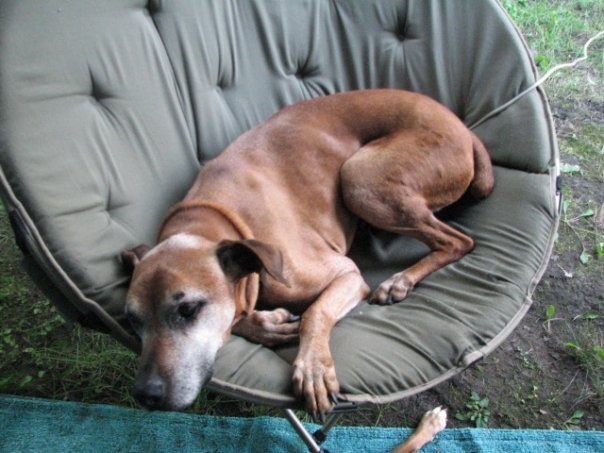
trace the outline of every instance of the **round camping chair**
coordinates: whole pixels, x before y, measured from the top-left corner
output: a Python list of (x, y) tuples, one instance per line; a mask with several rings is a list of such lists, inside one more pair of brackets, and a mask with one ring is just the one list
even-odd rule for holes
[[(496, 186), (493, 195), (479, 203), (459, 203), (442, 214), (447, 221), (476, 239), (474, 252), (423, 280), (403, 303), (386, 307), (361, 304), (336, 326), (330, 341), (342, 390), (351, 403), (386, 403), (412, 395), (444, 381), (488, 354), (510, 334), (531, 305), (531, 296), (550, 255), (558, 222), (557, 149), (547, 99), (539, 88), (530, 91), (502, 111), (497, 109), (535, 83), (535, 71), (525, 42), (496, 0), (288, 0), (183, 0), (170, 2), (158, 0), (47, 0), (5, 0), (0, 3), (0, 189), (16, 238), (27, 257), (30, 271), (66, 317), (107, 332), (135, 351), (139, 343), (125, 324), (122, 309), (129, 279), (117, 259), (121, 251), (141, 243), (153, 243), (163, 215), (186, 192), (202, 163), (216, 155), (236, 137), (285, 106), (300, 100), (347, 90), (381, 87), (402, 88), (427, 94), (449, 107), (482, 138), (495, 164)], [(286, 407), (298, 405), (291, 392), (291, 365), (297, 346), (269, 349), (234, 336), (219, 352), (210, 389), (245, 400)], [(358, 234), (352, 253), (372, 285), (421, 257), (428, 249), (414, 241), (367, 228)]]

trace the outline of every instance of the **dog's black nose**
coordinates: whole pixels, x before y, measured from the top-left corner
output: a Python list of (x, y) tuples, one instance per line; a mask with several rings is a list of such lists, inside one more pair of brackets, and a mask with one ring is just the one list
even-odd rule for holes
[(151, 409), (161, 409), (163, 405), (165, 396), (165, 386), (163, 380), (155, 375), (146, 379), (137, 379), (134, 388), (134, 397), (143, 405)]

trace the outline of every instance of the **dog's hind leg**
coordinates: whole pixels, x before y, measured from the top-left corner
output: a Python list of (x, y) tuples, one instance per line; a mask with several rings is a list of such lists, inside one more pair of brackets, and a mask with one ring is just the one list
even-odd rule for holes
[(447, 265), (460, 259), (473, 249), (474, 243), (471, 238), (437, 219), (428, 209), (418, 207), (419, 216), (414, 218), (408, 227), (390, 228), (391, 231), (413, 237), (427, 244), (431, 250), (429, 254), (410, 267), (393, 275), (378, 286), (370, 298), (371, 303), (389, 304), (401, 301), (416, 284), (433, 272)]
[(344, 163), (340, 172), (342, 193), (347, 208), (367, 222), (381, 229), (416, 238), (429, 246), (432, 251), (417, 263), (403, 271), (393, 275), (376, 289), (371, 297), (371, 302), (385, 304), (397, 302), (405, 298), (409, 290), (428, 275), (446, 265), (458, 260), (470, 251), (474, 244), (471, 238), (437, 219), (433, 213), (459, 199), (469, 187), (473, 177), (472, 142), (470, 136), (460, 140), (448, 139), (441, 134), (422, 131), (402, 131), (396, 134), (369, 143)]

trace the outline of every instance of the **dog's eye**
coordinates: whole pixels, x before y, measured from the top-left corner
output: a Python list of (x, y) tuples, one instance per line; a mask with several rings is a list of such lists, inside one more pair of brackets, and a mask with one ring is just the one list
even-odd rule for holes
[(180, 318), (187, 320), (193, 320), (198, 314), (201, 309), (207, 302), (203, 300), (192, 302), (184, 302), (178, 305), (177, 312)]

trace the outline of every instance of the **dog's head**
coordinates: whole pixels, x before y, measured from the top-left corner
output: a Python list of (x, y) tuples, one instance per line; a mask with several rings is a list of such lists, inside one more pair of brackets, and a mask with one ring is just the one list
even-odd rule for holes
[(142, 351), (134, 389), (135, 397), (149, 408), (179, 410), (189, 406), (212, 375), (216, 353), (229, 337), (233, 324), (249, 310), (253, 310), (254, 299), (246, 289), (247, 276), (252, 273), (265, 272), (283, 283), (281, 253), (270, 245), (254, 240), (212, 242), (202, 237), (188, 234), (176, 234), (152, 248), (141, 246), (122, 252), (122, 260), (125, 266), (132, 271), (132, 279), (126, 301), (126, 316), (142, 341)]

